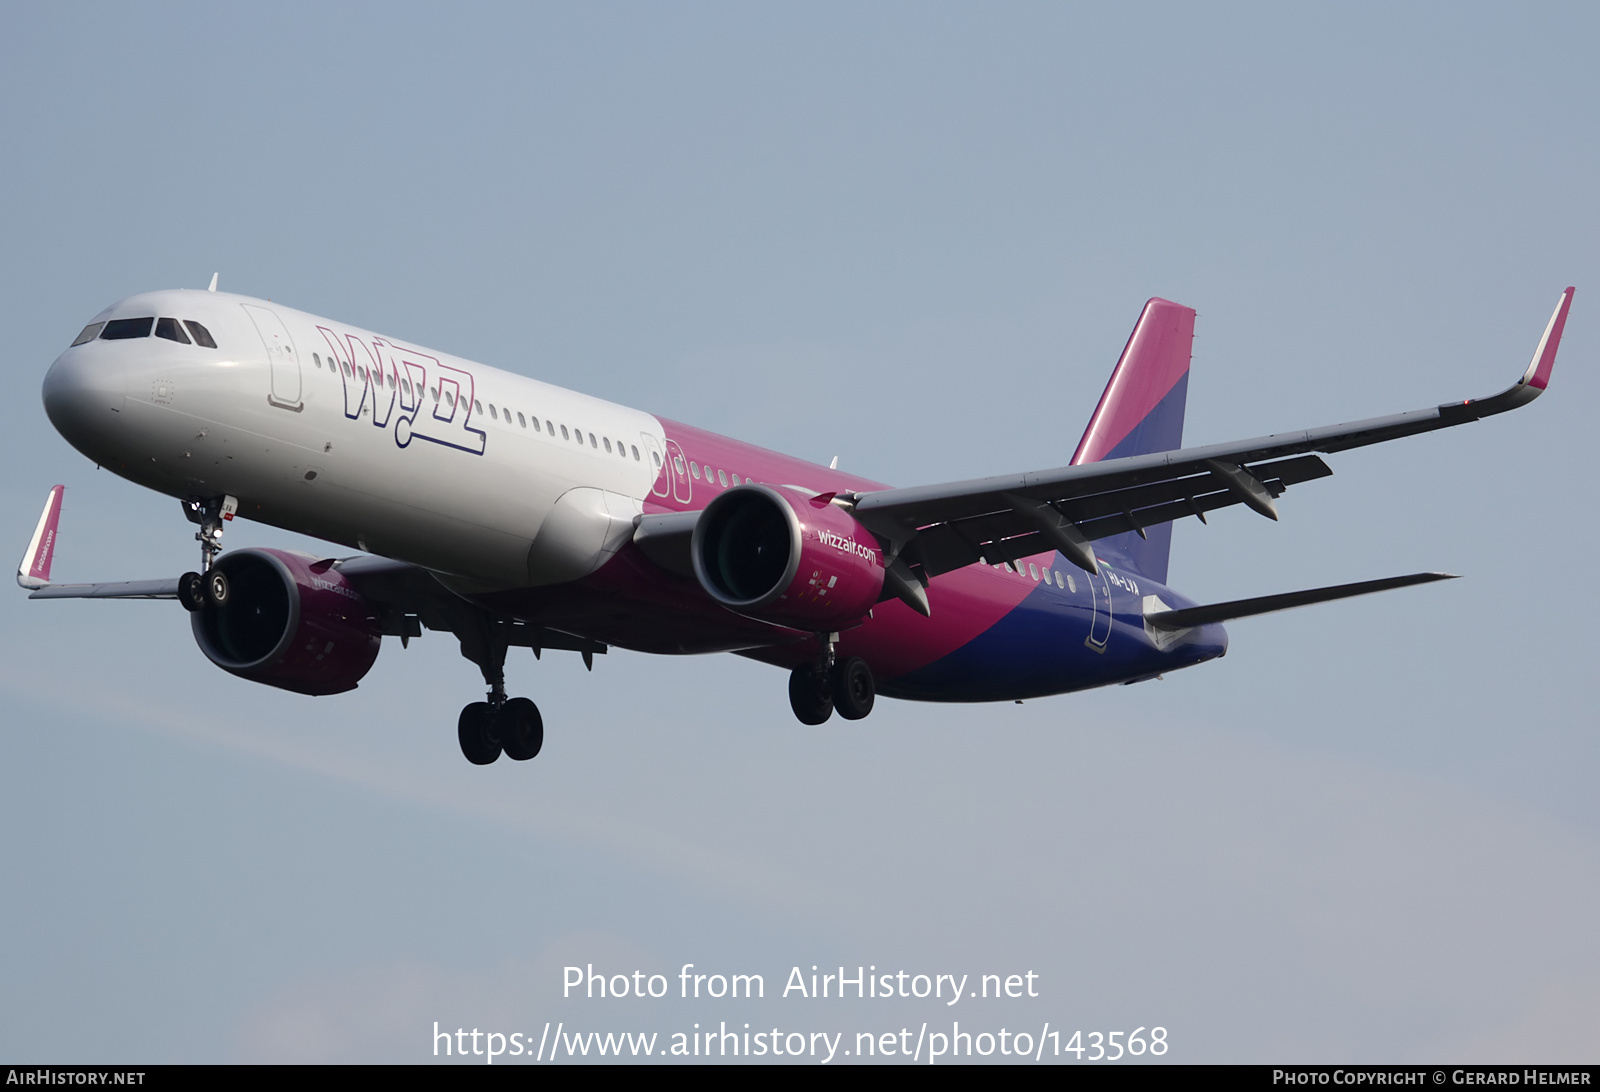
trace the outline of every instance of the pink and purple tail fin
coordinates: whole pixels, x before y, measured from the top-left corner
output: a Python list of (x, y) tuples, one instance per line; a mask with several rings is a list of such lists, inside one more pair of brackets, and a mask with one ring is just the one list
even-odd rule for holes
[[(1181, 447), (1188, 378), (1194, 330), (1195, 310), (1156, 297), (1147, 302), (1071, 460), (1074, 465), (1172, 450)], [(1155, 581), (1166, 583), (1171, 539), (1171, 523), (1148, 527), (1145, 539), (1132, 531), (1100, 540), (1096, 548), (1111, 560)]]
[(52, 488), (27, 551), (19, 567), (17, 578), (19, 585), (29, 589), (44, 587), (49, 583), (64, 489), (64, 485), (57, 485)]

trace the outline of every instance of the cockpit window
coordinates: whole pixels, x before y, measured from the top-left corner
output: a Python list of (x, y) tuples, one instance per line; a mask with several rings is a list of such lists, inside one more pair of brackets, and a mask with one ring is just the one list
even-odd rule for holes
[(189, 344), (190, 340), (176, 319), (168, 317), (162, 317), (157, 320), (155, 331), (155, 336), (184, 344)]
[(97, 338), (105, 324), (103, 321), (88, 324), (71, 344), (75, 347), (84, 344)]
[(150, 336), (155, 317), (141, 317), (108, 321), (100, 335), (100, 339), (111, 340), (142, 338)]
[(199, 323), (191, 320), (185, 320), (184, 324), (192, 335), (196, 344), (205, 348), (216, 349), (217, 345), (207, 329)]

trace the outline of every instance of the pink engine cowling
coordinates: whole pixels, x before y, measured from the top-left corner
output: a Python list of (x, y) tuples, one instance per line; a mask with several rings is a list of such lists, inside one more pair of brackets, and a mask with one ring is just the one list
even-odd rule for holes
[(880, 598), (885, 580), (880, 542), (845, 510), (831, 503), (829, 496), (813, 497), (760, 484), (734, 487), (714, 498), (695, 524), (691, 548), (693, 566), (700, 584), (718, 603), (743, 615), (815, 633), (857, 625)]
[(337, 570), (313, 557), (280, 550), (251, 548), (232, 551), (215, 562), (228, 578), (230, 591), (227, 603), (219, 608), (196, 612), (191, 616), (194, 635), (203, 653), (216, 665), (243, 678), (303, 694), (329, 695), (354, 689), (374, 663), (381, 641), (370, 607)]

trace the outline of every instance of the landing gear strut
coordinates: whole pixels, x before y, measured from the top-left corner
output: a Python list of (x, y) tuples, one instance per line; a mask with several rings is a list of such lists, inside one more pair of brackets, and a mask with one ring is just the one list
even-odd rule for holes
[(504, 686), (504, 663), (508, 647), (505, 637), (495, 620), (485, 617), (459, 632), (462, 654), (480, 667), (489, 690), (486, 701), (472, 703), (464, 707), (458, 719), (458, 741), (465, 757), (475, 765), (487, 765), (497, 760), (502, 752), (514, 760), (525, 761), (533, 758), (541, 751), (543, 740), (542, 718), (536, 704), (527, 698), (507, 698)]

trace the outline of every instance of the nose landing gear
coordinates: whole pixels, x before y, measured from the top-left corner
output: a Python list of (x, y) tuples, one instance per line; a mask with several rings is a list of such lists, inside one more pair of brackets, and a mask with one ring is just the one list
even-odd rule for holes
[(237, 499), (230, 495), (202, 499), (192, 498), (182, 503), (186, 517), (201, 527), (194, 537), (201, 544), (202, 566), (200, 573), (188, 572), (180, 577), (178, 598), (184, 607), (191, 612), (218, 609), (226, 605), (230, 595), (229, 583), (226, 574), (213, 567), (216, 556), (220, 553), (224, 520), (231, 519), (237, 508)]

